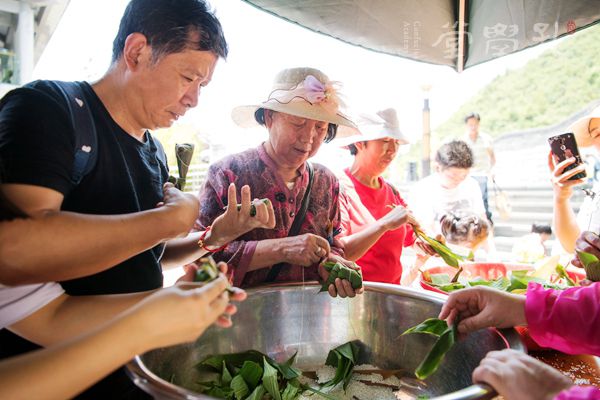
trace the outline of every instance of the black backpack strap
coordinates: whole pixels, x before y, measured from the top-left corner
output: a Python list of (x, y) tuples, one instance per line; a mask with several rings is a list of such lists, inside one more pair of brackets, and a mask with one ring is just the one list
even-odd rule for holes
[[(300, 209), (294, 220), (290, 229), (287, 236), (290, 237), (298, 235), (302, 224), (304, 221), (306, 213), (310, 200), (310, 196), (313, 180), (314, 174), (314, 170), (312, 165), (307, 161), (306, 165), (309, 175), (307, 187), (304, 194), (301, 205)], [(265, 281), (267, 283), (273, 282), (279, 274), (283, 266), (288, 263), (279, 263), (273, 266), (272, 266), (267, 277)]]
[(85, 101), (85, 96), (80, 82), (73, 82), (51, 81), (50, 83), (55, 86), (65, 99), (75, 136), (75, 151), (72, 171), (71, 180), (74, 185), (78, 185), (85, 175), (86, 175), (92, 170), (96, 163), (97, 157), (97, 134), (93, 118), (89, 106)]

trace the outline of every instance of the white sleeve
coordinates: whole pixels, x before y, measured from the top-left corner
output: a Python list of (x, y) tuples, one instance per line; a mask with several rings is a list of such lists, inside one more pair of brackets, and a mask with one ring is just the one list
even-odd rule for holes
[(477, 181), (473, 178), (466, 178), (470, 181), (469, 184), (469, 194), (471, 198), (472, 211), (478, 215), (486, 217), (485, 209), (483, 201), (482, 194), (480, 187)]
[(424, 230), (431, 233), (435, 226), (435, 214), (433, 202), (433, 197), (427, 181), (422, 180), (413, 186), (407, 199), (408, 209), (411, 210), (415, 218)]
[(6, 286), (0, 285), (0, 328), (4, 328), (13, 324), (29, 316), (63, 294), (65, 292), (58, 283), (46, 283), (42, 284), (37, 284), (14, 286)]

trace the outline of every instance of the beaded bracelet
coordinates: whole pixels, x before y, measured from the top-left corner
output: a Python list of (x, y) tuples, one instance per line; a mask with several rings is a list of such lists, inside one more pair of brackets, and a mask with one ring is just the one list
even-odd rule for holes
[(204, 242), (205, 239), (207, 234), (211, 229), (211, 226), (207, 226), (205, 230), (201, 235), (198, 241), (198, 246), (202, 249), (209, 252), (213, 253), (221, 251), (227, 247), (228, 243), (227, 243), (220, 247), (215, 249), (211, 249), (206, 246)]

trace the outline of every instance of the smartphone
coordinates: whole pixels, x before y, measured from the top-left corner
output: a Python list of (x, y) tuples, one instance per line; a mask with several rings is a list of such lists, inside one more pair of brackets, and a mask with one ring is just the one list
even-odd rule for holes
[[(575, 156), (576, 162), (566, 167), (564, 171), (567, 171), (577, 167), (583, 163), (577, 145), (574, 134), (569, 132), (570, 133), (565, 133), (548, 138), (549, 145), (554, 156), (561, 162)], [(571, 180), (578, 180), (586, 177), (586, 172), (581, 172), (568, 179)]]

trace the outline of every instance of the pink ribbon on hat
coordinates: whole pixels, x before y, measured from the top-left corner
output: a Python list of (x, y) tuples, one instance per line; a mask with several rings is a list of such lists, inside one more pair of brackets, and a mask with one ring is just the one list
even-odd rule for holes
[(289, 89), (276, 89), (271, 92), (267, 101), (275, 101), (282, 104), (287, 104), (296, 100), (301, 100), (309, 103), (312, 105), (319, 105), (331, 114), (337, 114), (340, 106), (341, 102), (337, 94), (337, 87), (341, 85), (337, 82), (329, 82), (325, 84), (312, 75), (307, 75), (303, 81), (293, 88)]
[(311, 103), (320, 105), (332, 113), (336, 113), (339, 107), (339, 100), (334, 85), (330, 83), (324, 84), (312, 75), (308, 75), (303, 82), (303, 87), (305, 91), (307, 100)]

